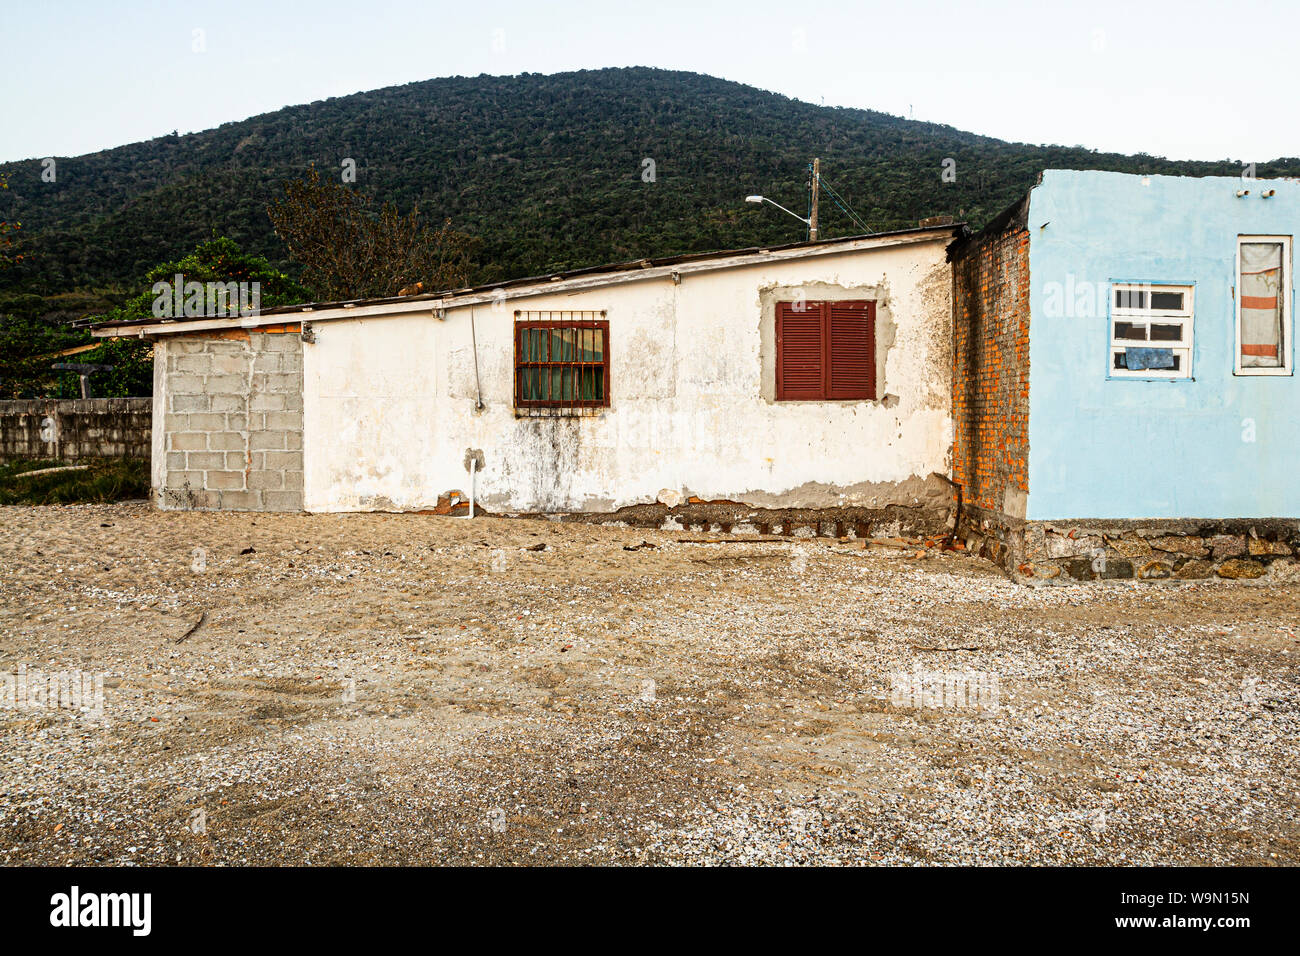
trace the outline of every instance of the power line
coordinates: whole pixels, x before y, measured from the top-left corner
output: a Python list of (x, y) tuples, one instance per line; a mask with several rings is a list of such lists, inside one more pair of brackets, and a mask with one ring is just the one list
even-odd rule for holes
[(872, 228), (849, 206), (848, 202), (824, 177), (819, 175), (818, 180), (821, 187), (825, 189), (837, 206), (857, 225), (867, 233), (873, 232)]
[(870, 225), (848, 206), (847, 201), (822, 178), (821, 183), (833, 200), (850, 218), (855, 223), (867, 233), (870, 233), (874, 231)]

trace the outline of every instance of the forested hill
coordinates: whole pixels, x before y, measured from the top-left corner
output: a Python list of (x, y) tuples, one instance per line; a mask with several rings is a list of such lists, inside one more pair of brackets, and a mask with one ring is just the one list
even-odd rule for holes
[[(0, 291), (49, 294), (135, 282), (154, 264), (178, 257), (215, 232), (292, 269), (263, 209), (284, 179), (299, 176), (310, 164), (336, 175), (347, 157), (356, 161), (358, 189), (406, 209), (418, 201), (425, 212), (479, 238), (477, 282), (630, 258), (802, 239), (800, 224), (770, 207), (743, 203), (745, 194), (760, 192), (804, 213), (808, 161), (820, 155), (823, 174), (874, 231), (906, 226), (928, 215), (951, 214), (978, 225), (1021, 196), (1045, 167), (1066, 167), (1196, 175), (1240, 173), (1238, 162), (1196, 163), (1010, 143), (871, 111), (821, 107), (705, 75), (631, 67), (561, 74), (437, 79), (292, 107), (194, 134), (170, 136), (83, 156), (57, 159), (57, 182), (41, 182), (41, 159), (3, 164), (11, 189), (0, 195), (0, 217), (21, 220), (25, 259), (0, 276)], [(822, 205), (824, 237), (863, 231), (828, 198)], [(1258, 164), (1260, 175), (1300, 175), (1300, 159)], [(956, 182), (942, 181), (945, 158), (955, 159)]]

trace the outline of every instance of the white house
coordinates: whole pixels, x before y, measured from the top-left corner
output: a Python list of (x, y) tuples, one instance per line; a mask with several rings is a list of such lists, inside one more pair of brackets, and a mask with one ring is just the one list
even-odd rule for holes
[(152, 485), (159, 507), (334, 512), (446, 510), (473, 492), (477, 507), (496, 513), (566, 513), (606, 520), (799, 526), (862, 533), (861, 525), (930, 523), (947, 519), (951, 446), (952, 275), (945, 251), (960, 227), (945, 225), (872, 236), (634, 262), (430, 295), (289, 307), (234, 317), (181, 318), (98, 327), (96, 336), (148, 335), (156, 344)]

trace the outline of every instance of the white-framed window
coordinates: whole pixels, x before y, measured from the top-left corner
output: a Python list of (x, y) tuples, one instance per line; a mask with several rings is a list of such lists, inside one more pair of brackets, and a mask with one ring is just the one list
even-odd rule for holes
[(1165, 379), (1189, 379), (1192, 373), (1194, 302), (1194, 287), (1190, 285), (1114, 282), (1110, 288), (1110, 340), (1108, 376), (1112, 378)]
[(1293, 327), (1292, 288), (1292, 236), (1239, 236), (1237, 245), (1236, 324), (1234, 373), (1238, 375), (1292, 375), (1293, 347), (1291, 339)]

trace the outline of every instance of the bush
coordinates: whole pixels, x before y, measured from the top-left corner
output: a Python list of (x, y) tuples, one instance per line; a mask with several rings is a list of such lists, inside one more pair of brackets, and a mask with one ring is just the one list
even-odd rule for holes
[(58, 461), (17, 461), (0, 465), (0, 505), (41, 505), (79, 503), (103, 503), (148, 497), (150, 488), (149, 462), (144, 459), (97, 460), (78, 470), (59, 471), (33, 475), (29, 473), (45, 469), (67, 467), (69, 463)]

